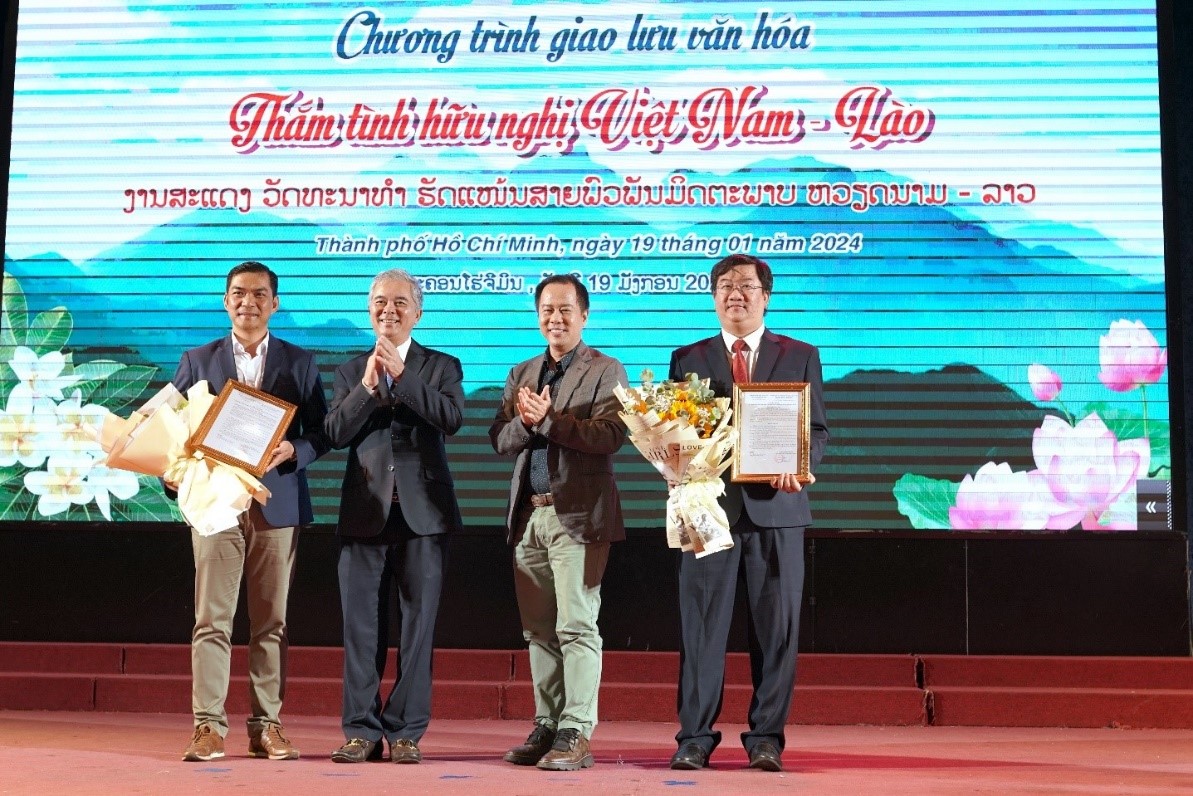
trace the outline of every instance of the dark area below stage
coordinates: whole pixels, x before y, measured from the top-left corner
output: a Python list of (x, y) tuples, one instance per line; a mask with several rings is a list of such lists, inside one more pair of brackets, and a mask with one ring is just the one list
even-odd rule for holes
[[(1182, 656), (1189, 655), (1185, 536), (1177, 534), (1082, 534), (1002, 538), (810, 533), (800, 643), (804, 652)], [(67, 527), (42, 523), (0, 528), (0, 560), (7, 564), (0, 586), (0, 641), (187, 642), (193, 622), (193, 567), (189, 533), (183, 525)], [(517, 649), (523, 645), (516, 608), (509, 551), (498, 528), (471, 530), (452, 539), (436, 646), (471, 649)], [(676, 650), (678, 646), (676, 552), (667, 548), (661, 530), (631, 531), (628, 541), (615, 545), (602, 590), (601, 630), (607, 650)], [(303, 532), (289, 618), (292, 644), (337, 647), (341, 642), (341, 612), (336, 577), (337, 539), (329, 527), (317, 527)], [(740, 609), (729, 645), (734, 652), (746, 649), (744, 618)], [(234, 642), (246, 643), (243, 589)]]

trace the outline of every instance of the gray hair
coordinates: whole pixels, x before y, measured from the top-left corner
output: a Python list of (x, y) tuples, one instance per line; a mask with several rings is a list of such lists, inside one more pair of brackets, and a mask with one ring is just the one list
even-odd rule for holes
[(410, 285), (412, 296), (418, 310), (422, 311), (423, 301), (423, 295), (421, 287), (416, 278), (404, 269), (388, 269), (377, 274), (372, 281), (369, 292), (370, 298), (381, 282), (394, 280), (405, 281)]

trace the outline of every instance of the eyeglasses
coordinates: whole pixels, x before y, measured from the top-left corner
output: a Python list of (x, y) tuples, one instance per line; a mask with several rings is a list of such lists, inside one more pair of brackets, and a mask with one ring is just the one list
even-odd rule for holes
[(737, 284), (726, 282), (721, 282), (716, 285), (716, 292), (728, 295), (736, 291), (740, 291), (744, 297), (752, 295), (763, 288), (760, 284), (750, 283)]

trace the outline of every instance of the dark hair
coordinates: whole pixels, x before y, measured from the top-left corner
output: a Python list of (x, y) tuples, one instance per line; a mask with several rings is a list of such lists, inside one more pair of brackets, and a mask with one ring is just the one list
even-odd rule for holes
[(581, 280), (574, 275), (565, 273), (552, 275), (544, 278), (537, 286), (535, 290), (535, 304), (536, 310), (539, 305), (541, 295), (546, 286), (550, 284), (569, 284), (574, 287), (580, 307), (583, 312), (589, 312), (589, 297), (588, 292)]
[(277, 274), (264, 264), (256, 261), (245, 261), (232, 268), (227, 275), (226, 282), (225, 293), (229, 290), (234, 277), (243, 273), (263, 273), (268, 275), (270, 284), (271, 291), (274, 296), (278, 296), (278, 278)]
[(754, 266), (764, 292), (770, 295), (773, 291), (773, 275), (769, 265), (763, 260), (750, 254), (736, 253), (727, 256), (713, 266), (710, 279), (710, 292), (716, 293), (718, 283), (721, 277), (737, 266)]

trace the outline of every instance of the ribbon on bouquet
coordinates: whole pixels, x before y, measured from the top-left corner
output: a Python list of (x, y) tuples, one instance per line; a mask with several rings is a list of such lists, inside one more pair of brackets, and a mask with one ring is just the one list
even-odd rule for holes
[(666, 512), (667, 546), (693, 552), (698, 558), (733, 547), (727, 516), (717, 500), (726, 490), (721, 475), (731, 464), (731, 455), (736, 439), (736, 430), (729, 425), (731, 411), (726, 407), (720, 421), (707, 437), (702, 438), (690, 423), (683, 419), (663, 420), (652, 407), (642, 412), (631, 407), (643, 405), (639, 396), (618, 385), (614, 390), (625, 411), (619, 413), (628, 428), (630, 441), (668, 482), (669, 490)]

